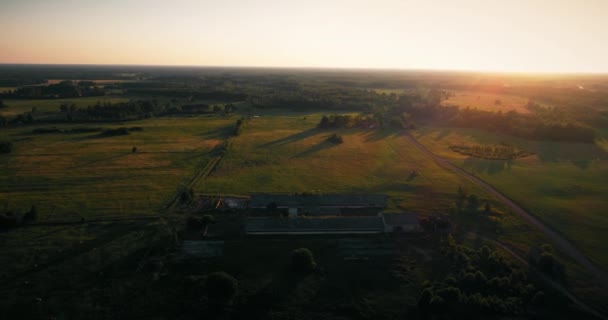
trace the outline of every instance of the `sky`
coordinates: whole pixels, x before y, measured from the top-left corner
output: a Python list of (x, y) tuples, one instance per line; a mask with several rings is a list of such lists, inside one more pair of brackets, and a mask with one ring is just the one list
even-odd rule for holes
[(0, 0), (0, 63), (105, 64), (296, 67), (421, 69), (495, 71), (519, 72), (608, 73), (608, 0), (349, 0), (169, 0), (158, 1), (114, 0)]

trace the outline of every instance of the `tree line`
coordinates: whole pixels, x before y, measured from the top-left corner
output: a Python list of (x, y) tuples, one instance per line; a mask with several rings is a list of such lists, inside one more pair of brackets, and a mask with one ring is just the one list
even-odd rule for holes
[(56, 84), (27, 86), (22, 87), (0, 94), (0, 97), (15, 99), (41, 99), (64, 98), (86, 97), (95, 96), (101, 96), (105, 95), (105, 91), (101, 88), (96, 86), (92, 81), (85, 81), (75, 82), (70, 80), (66, 80)]
[(401, 95), (394, 106), (387, 112), (394, 114), (407, 114), (417, 121), (458, 127), (478, 129), (535, 140), (583, 142), (593, 142), (597, 136), (595, 130), (590, 126), (571, 118), (564, 118), (559, 121), (546, 117), (541, 113), (520, 113), (514, 110), (508, 112), (496, 111), (490, 111), (467, 108), (460, 108), (456, 106), (444, 106), (440, 104), (441, 100), (434, 95), (430, 98), (419, 95)]
[(418, 305), (422, 313), (428, 316), (446, 316), (450, 318), (475, 318), (481, 315), (523, 315), (536, 306), (544, 305), (546, 298), (544, 292), (536, 288), (529, 280), (525, 271), (516, 267), (503, 258), (497, 251), (487, 246), (475, 249), (457, 243), (449, 234), (443, 242), (441, 250), (445, 266), (449, 266), (447, 273), (443, 278), (427, 285), (421, 294)]

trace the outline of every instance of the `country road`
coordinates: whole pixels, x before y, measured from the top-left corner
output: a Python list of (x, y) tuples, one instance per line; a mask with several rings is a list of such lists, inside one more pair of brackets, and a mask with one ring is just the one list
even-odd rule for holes
[(608, 288), (608, 274), (599, 268), (592, 262), (578, 249), (571, 243), (561, 235), (542, 222), (492, 186), (479, 178), (439, 157), (424, 146), (408, 132), (404, 132), (403, 137), (421, 152), (434, 160), (440, 166), (450, 170), (480, 187), (510, 208), (512, 212), (518, 215), (547, 235), (560, 250), (571, 257), (581, 265), (600, 282), (603, 287)]
[[(600, 319), (608, 320), (608, 318), (593, 308), (587, 305), (571, 293), (563, 286), (546, 275), (540, 272), (541, 271), (534, 270), (534, 272), (538, 278), (546, 284), (566, 297), (583, 310), (588, 313)], [(497, 241), (483, 237), (484, 240), (494, 244), (504, 250), (523, 265), (526, 267), (529, 267), (529, 263), (525, 258), (520, 256), (509, 247)]]

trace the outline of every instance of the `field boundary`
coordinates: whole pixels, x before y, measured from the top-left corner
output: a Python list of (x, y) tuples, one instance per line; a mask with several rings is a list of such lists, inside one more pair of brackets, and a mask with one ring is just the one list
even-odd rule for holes
[[(549, 277), (543, 274), (539, 271), (534, 268), (532, 268), (534, 275), (538, 276), (541, 280), (550, 286), (554, 289), (558, 291), (569, 299), (575, 304), (582, 309), (592, 315), (596, 317), (604, 320), (608, 320), (608, 317), (604, 315), (595, 309), (589, 306), (580, 300), (566, 288), (560, 284)], [(526, 267), (531, 267), (527, 260), (522, 257), (506, 245), (497, 241), (485, 237), (481, 237), (486, 241), (490, 242), (506, 251), (508, 253), (514, 258)]]
[[(193, 175), (188, 181), (185, 185), (186, 188), (191, 188), (199, 181), (206, 178), (217, 166), (222, 159), (222, 156), (215, 156), (209, 161), (207, 163), (204, 168)], [(179, 199), (180, 195), (179, 190), (171, 200), (166, 206), (167, 211), (172, 211)]]
[(536, 227), (547, 236), (565, 253), (575, 260), (581, 265), (600, 282), (603, 287), (608, 288), (608, 275), (598, 267), (578, 249), (567, 239), (520, 206), (515, 202), (488, 183), (476, 176), (438, 156), (424, 146), (408, 132), (403, 131), (403, 137), (424, 154), (431, 158), (440, 166), (447, 169), (477, 185), (508, 207), (515, 213), (526, 220), (527, 222)]

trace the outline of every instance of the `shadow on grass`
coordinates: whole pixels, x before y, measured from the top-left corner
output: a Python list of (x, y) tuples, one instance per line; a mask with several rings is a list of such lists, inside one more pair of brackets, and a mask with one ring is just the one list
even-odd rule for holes
[(436, 141), (442, 140), (444, 138), (451, 134), (451, 130), (448, 128), (443, 128), (436, 137), (435, 140)]
[(541, 162), (552, 162), (569, 161), (578, 167), (583, 170), (587, 169), (594, 160), (608, 160), (608, 153), (596, 144), (592, 143), (568, 143), (548, 142), (540, 143), (536, 151)]
[(497, 174), (504, 171), (511, 171), (512, 160), (492, 160), (476, 158), (471, 157), (464, 160), (464, 167), (471, 170), (476, 173), (483, 173), (492, 175)]
[(331, 148), (337, 146), (337, 145), (331, 142), (324, 140), (323, 141), (315, 145), (300, 153), (296, 154), (293, 158), (303, 158), (323, 150)]
[(386, 138), (394, 136), (399, 134), (399, 132), (395, 130), (389, 129), (374, 129), (374, 130), (361, 133), (361, 135), (365, 135), (365, 142), (373, 142), (382, 140)]
[(102, 162), (115, 160), (122, 157), (127, 156), (131, 154), (131, 152), (127, 153), (123, 153), (109, 157), (95, 160), (84, 163), (67, 168), (68, 170), (71, 169), (76, 169), (85, 168), (90, 166), (94, 164), (97, 164)]
[(320, 132), (321, 131), (315, 128), (313, 128), (300, 132), (266, 143), (259, 145), (259, 147), (270, 147), (275, 146), (282, 145), (295, 142), (307, 138), (316, 134)]
[(226, 126), (207, 131), (199, 135), (203, 138), (206, 139), (224, 139), (232, 135), (235, 129), (236, 128), (232, 125), (228, 125)]

